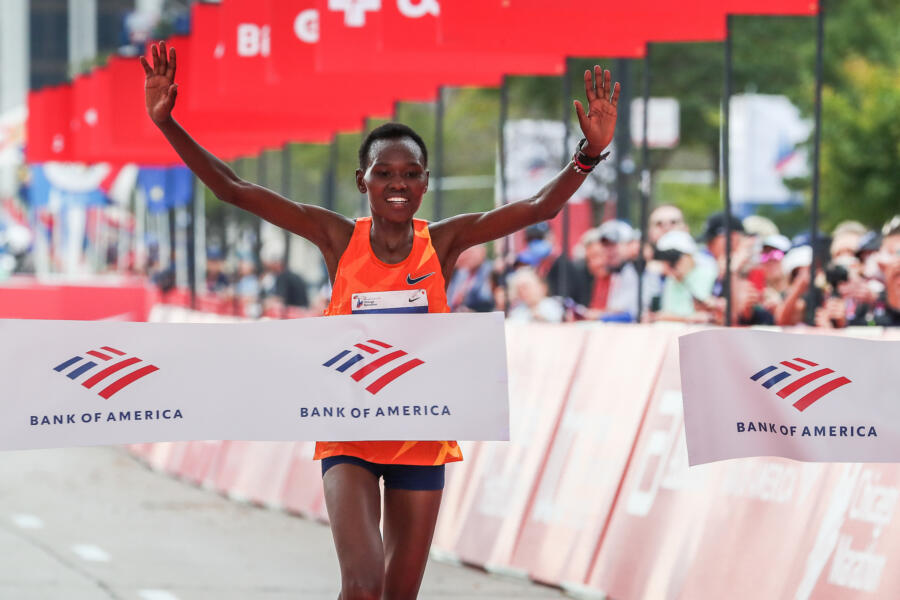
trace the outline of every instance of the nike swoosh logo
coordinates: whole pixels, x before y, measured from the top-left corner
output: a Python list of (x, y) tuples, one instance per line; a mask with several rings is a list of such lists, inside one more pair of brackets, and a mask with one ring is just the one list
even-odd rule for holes
[(429, 277), (435, 273), (431, 272), (427, 274), (416, 278), (412, 278), (408, 273), (406, 280), (407, 284), (414, 285)]

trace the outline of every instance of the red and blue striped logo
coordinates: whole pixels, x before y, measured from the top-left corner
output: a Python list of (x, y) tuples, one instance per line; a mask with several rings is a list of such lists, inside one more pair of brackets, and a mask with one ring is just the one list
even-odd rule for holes
[(846, 377), (838, 376), (822, 381), (828, 376), (836, 374), (831, 368), (821, 367), (818, 363), (802, 358), (796, 357), (790, 360), (784, 360), (775, 365), (770, 365), (751, 376), (750, 380), (757, 381), (762, 380), (761, 385), (767, 389), (772, 389), (786, 381), (784, 385), (776, 390), (776, 394), (783, 399), (789, 399), (797, 398), (793, 405), (798, 410), (802, 412), (815, 402), (837, 389), (852, 382)]
[(83, 376), (88, 375), (80, 384), (87, 389), (92, 389), (100, 385), (98, 395), (107, 399), (136, 381), (158, 370), (156, 366), (148, 363), (128, 372), (124, 375), (119, 372), (144, 361), (136, 357), (128, 357), (127, 353), (109, 346), (103, 346), (98, 349), (85, 352), (85, 356), (75, 356), (53, 368), (56, 372), (64, 373), (70, 379), (74, 381)]
[[(424, 361), (409, 356), (407, 352), (397, 349), (386, 343), (375, 339), (370, 339), (366, 341), (354, 344), (355, 350), (343, 350), (322, 365), (329, 368), (334, 367), (338, 373), (345, 373), (356, 367), (349, 375), (354, 381), (359, 382), (368, 377), (368, 384), (365, 389), (374, 395), (386, 386), (401, 376), (424, 363)], [(387, 370), (381, 369), (386, 366)]]

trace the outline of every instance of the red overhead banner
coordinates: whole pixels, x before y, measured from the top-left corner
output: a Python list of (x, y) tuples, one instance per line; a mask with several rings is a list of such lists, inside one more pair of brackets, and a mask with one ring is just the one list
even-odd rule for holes
[(724, 0), (720, 2), (728, 13), (750, 15), (813, 15), (818, 13), (818, 0)]
[[(377, 8), (368, 9), (357, 3), (319, 1), (317, 5), (320, 39), (316, 47), (316, 66), (321, 71), (382, 73), (386, 76), (415, 75), (420, 81), (432, 81), (434, 85), (465, 86), (498, 86), (504, 74), (559, 75), (565, 71), (564, 57), (557, 52), (547, 49), (533, 38), (531, 44), (522, 48), (505, 48), (496, 44), (483, 48), (464, 43), (451, 43), (442, 35), (448, 18), (470, 19), (479, 7), (466, 2), (451, 3), (428, 0), (415, 4), (411, 2), (384, 2)], [(495, 29), (490, 39), (499, 39)], [(511, 35), (511, 31), (503, 31), (503, 36)]]
[(30, 163), (71, 160), (73, 140), (71, 130), (72, 98), (72, 89), (70, 85), (65, 84), (28, 92), (28, 115), (25, 154), (26, 161)]

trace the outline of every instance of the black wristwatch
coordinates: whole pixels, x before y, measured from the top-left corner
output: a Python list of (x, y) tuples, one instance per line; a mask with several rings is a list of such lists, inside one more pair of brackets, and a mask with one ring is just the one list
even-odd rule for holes
[(583, 152), (583, 148), (587, 143), (586, 138), (582, 138), (578, 144), (572, 159), (573, 163), (573, 167), (576, 172), (583, 173), (590, 173), (598, 164), (609, 156), (610, 152), (605, 152), (598, 156), (589, 156)]

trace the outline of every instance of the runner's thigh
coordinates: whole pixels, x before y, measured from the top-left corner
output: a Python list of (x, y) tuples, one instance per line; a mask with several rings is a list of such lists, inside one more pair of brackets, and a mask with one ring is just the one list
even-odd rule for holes
[(341, 570), (344, 591), (363, 589), (382, 589), (384, 573), (384, 551), (379, 528), (381, 499), (378, 480), (372, 472), (356, 464), (344, 463), (330, 467), (323, 477), (326, 505)]
[(385, 489), (384, 524), (384, 550), (387, 563), (384, 598), (388, 600), (397, 600), (416, 597), (426, 565), (440, 505), (443, 490), (419, 490)]

